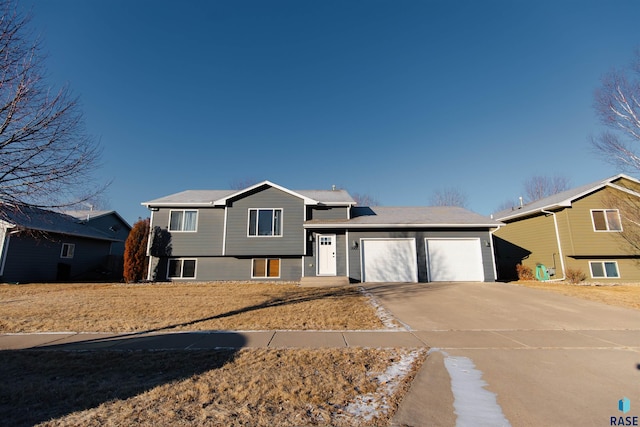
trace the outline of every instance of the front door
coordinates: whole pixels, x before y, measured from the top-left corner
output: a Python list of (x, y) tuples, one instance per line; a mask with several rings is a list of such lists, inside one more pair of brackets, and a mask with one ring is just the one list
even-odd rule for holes
[(317, 276), (334, 276), (337, 274), (336, 261), (336, 235), (317, 235)]

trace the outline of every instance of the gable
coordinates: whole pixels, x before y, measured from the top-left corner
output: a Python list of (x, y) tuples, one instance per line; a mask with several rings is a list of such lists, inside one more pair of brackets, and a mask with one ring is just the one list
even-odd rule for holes
[(640, 193), (640, 183), (625, 176), (624, 176), (611, 182), (613, 183), (612, 184), (628, 189), (635, 192)]
[(290, 190), (268, 181), (264, 181), (226, 196), (214, 201), (213, 204), (222, 206), (226, 205), (230, 202), (261, 193), (263, 191), (268, 188), (272, 188), (290, 196), (303, 200), (305, 204), (318, 204), (318, 201), (312, 199), (294, 191)]
[(609, 178), (558, 193), (548, 197), (520, 206), (498, 212), (492, 216), (499, 221), (508, 222), (518, 218), (540, 215), (547, 211), (559, 210), (571, 206), (574, 201), (585, 197), (607, 186), (640, 196), (640, 192), (631, 189), (634, 188), (640, 188), (640, 181), (624, 174), (620, 174)]

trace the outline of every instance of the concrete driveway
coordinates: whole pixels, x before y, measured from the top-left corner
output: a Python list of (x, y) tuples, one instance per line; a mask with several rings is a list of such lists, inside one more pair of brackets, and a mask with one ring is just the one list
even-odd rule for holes
[[(364, 286), (393, 314), (412, 329), (414, 334), (432, 348), (429, 358), (414, 382), (394, 421), (396, 425), (419, 426), (492, 426), (501, 425), (524, 426), (598, 426), (621, 425), (620, 421), (640, 424), (640, 311), (609, 306), (538, 290), (500, 283), (431, 283), (427, 284), (368, 284)], [(625, 413), (618, 410), (618, 402), (625, 397), (630, 400), (630, 410)]]

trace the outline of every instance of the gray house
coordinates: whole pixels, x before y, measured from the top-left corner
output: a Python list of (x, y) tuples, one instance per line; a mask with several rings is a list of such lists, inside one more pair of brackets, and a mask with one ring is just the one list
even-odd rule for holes
[(131, 228), (115, 211), (74, 211), (72, 215), (31, 207), (0, 203), (0, 282), (40, 282), (86, 280), (113, 280), (122, 278), (122, 261), (125, 241)]
[(491, 235), (502, 223), (461, 208), (447, 207), (359, 207), (345, 190), (290, 190), (265, 180), (240, 191), (226, 190), (190, 190), (142, 203), (151, 210), (151, 232), (149, 244), (149, 280), (261, 280), (312, 281), (322, 277), (337, 281), (362, 282), (494, 281), (496, 277)]

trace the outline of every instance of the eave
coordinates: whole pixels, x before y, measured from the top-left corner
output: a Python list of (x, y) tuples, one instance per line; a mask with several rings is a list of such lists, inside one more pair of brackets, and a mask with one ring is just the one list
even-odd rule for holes
[(360, 229), (380, 229), (399, 228), (403, 229), (418, 228), (494, 228), (496, 229), (503, 226), (503, 224), (369, 224), (359, 223), (355, 224), (351, 223), (337, 223), (306, 223), (302, 225), (306, 229), (333, 229), (340, 228), (351, 229), (355, 228)]

